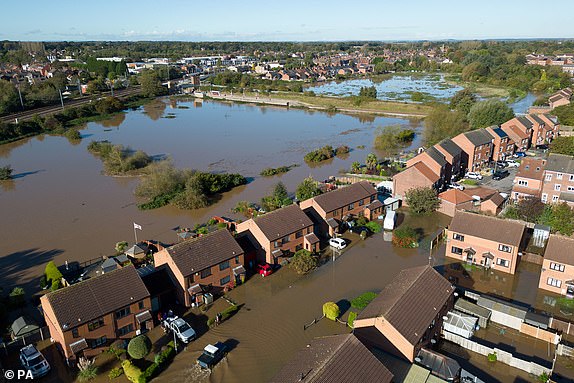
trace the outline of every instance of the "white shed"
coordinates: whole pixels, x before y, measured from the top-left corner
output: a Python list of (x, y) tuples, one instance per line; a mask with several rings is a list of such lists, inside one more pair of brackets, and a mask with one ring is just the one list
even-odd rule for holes
[(461, 336), (469, 339), (472, 337), (477, 326), (478, 318), (471, 316), (455, 310), (451, 310), (446, 314), (447, 319), (444, 320), (443, 325), (444, 330)]
[(493, 322), (501, 324), (514, 329), (519, 330), (526, 317), (527, 309), (512, 303), (499, 300), (494, 298), (481, 296), (477, 301), (477, 304), (482, 307), (489, 309), (492, 313), (490, 320)]

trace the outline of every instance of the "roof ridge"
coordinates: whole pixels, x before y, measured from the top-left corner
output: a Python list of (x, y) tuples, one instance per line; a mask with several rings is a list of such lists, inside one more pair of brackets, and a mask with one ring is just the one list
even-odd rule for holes
[[(218, 229), (212, 232), (193, 238), (180, 242), (166, 248), (166, 250), (179, 248), (189, 244), (197, 242), (203, 238), (211, 237), (212, 236), (217, 233), (221, 232), (225, 228), (218, 228)], [(172, 255), (173, 257), (173, 254), (169, 254)]]

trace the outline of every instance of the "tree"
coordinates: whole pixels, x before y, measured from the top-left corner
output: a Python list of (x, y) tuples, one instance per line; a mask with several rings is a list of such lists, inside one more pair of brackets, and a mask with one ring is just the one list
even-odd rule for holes
[(296, 190), (296, 197), (298, 201), (303, 201), (316, 196), (322, 194), (322, 192), (318, 185), (318, 182), (311, 177), (307, 177), (299, 184)]
[(139, 80), (140, 85), (141, 83), (141, 92), (143, 96), (149, 97), (153, 97), (165, 94), (168, 92), (162, 85), (159, 77), (156, 71), (150, 70), (144, 70), (141, 74)]
[(0, 115), (8, 114), (17, 110), (19, 105), (19, 98), (18, 93), (15, 87), (8, 81), (0, 80)]
[(25, 301), (25, 290), (21, 287), (16, 287), (10, 292), (9, 297), (10, 302), (13, 307), (21, 307), (24, 305)]
[(489, 74), (489, 68), (485, 65), (479, 62), (474, 62), (465, 66), (462, 71), (462, 79), (465, 81), (479, 81)]
[(126, 241), (121, 241), (116, 243), (115, 248), (116, 252), (119, 254), (123, 253), (128, 247), (128, 242)]
[(287, 190), (285, 186), (282, 182), (278, 182), (275, 186), (273, 190), (272, 195), (268, 196), (262, 198), (261, 203), (263, 208), (267, 211), (272, 211), (292, 203), (292, 200), (289, 198)]
[(489, 100), (487, 101), (479, 102), (473, 105), (470, 110), (468, 115), (468, 119), (471, 129), (477, 129), (495, 125), (499, 125), (513, 118), (514, 114), (513, 110), (505, 103), (499, 100)]
[(437, 210), (440, 205), (440, 201), (435, 190), (431, 187), (420, 187), (408, 190), (405, 194), (405, 198), (411, 212), (416, 215), (427, 215)]
[(454, 95), (450, 102), (450, 108), (460, 111), (466, 115), (468, 114), (471, 108), (477, 101), (477, 97), (468, 89), (463, 89)]
[(460, 111), (451, 111), (447, 105), (441, 105), (434, 108), (425, 119), (424, 124), (425, 122), (424, 138), (425, 142), (429, 147), (437, 143), (443, 139), (453, 137), (463, 132), (468, 131), (468, 124), (466, 121), (466, 115)]
[(133, 338), (129, 341), (127, 351), (131, 358), (136, 359), (141, 359), (148, 355), (151, 349), (152, 345), (151, 340), (147, 336), (142, 334)]
[(290, 267), (294, 269), (298, 274), (305, 274), (312, 270), (316, 267), (318, 263), (316, 258), (312, 254), (312, 253), (305, 249), (301, 249), (296, 252), (292, 258), (290, 263)]
[(5, 165), (7, 166), (0, 167), (0, 180), (7, 180), (11, 179), (13, 171), (13, 170), (10, 165)]
[(574, 156), (574, 137), (559, 136), (554, 139), (550, 145), (550, 151), (553, 153), (562, 154), (570, 156)]
[(377, 156), (373, 153), (369, 153), (366, 158), (365, 160), (365, 164), (369, 170), (371, 170), (375, 168), (378, 163), (378, 159)]
[(358, 173), (360, 169), (361, 165), (358, 161), (354, 161), (351, 165), (351, 167), (350, 169), (352, 173)]
[(370, 86), (372, 87), (361, 87), (359, 93), (359, 97), (362, 97), (370, 99), (376, 99), (377, 97), (377, 91), (375, 86)]
[(552, 114), (556, 115), (561, 124), (569, 126), (574, 126), (574, 102), (569, 103), (571, 104), (560, 106), (552, 110)]
[(567, 236), (571, 236), (574, 231), (574, 210), (570, 208), (568, 204), (564, 202), (565, 203), (557, 204), (552, 206), (552, 215), (548, 223), (553, 231), (558, 232), (562, 234)]
[(323, 315), (329, 319), (335, 321), (340, 315), (340, 309), (336, 303), (334, 302), (326, 302), (323, 306)]

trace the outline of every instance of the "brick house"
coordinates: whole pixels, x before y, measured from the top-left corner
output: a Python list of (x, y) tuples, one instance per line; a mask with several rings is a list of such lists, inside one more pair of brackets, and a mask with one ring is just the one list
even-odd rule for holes
[(421, 162), (439, 176), (439, 184), (436, 186), (440, 189), (444, 185), (446, 181), (450, 181), (451, 177), (451, 170), (450, 165), (445, 158), (444, 154), (435, 147), (430, 147), (430, 148), (407, 161), (406, 166), (409, 167), (414, 165), (419, 162)]
[(533, 125), (533, 129), (531, 141), (531, 146), (541, 145), (550, 143), (555, 137), (558, 133), (559, 128), (559, 124), (543, 114), (530, 114), (525, 117), (531, 121)]
[(446, 256), (457, 259), (463, 262), (480, 265), (486, 268), (490, 268), (508, 273), (514, 274), (517, 266), (519, 253), (522, 248), (525, 228), (525, 224), (519, 222), (500, 219), (468, 212), (456, 211), (447, 232)]
[(455, 215), (456, 210), (473, 210), (475, 202), (471, 195), (468, 194), (463, 191), (456, 189), (449, 189), (437, 195), (440, 201), (440, 205), (438, 209), (439, 212), (452, 217)]
[(250, 219), (237, 225), (237, 234), (246, 233), (252, 242), (259, 251), (257, 258), (258, 263), (267, 263), (274, 264), (279, 263), (282, 259), (290, 257), (298, 250), (303, 249), (313, 252), (319, 251), (319, 240), (313, 231), (313, 222), (297, 205), (293, 204), (255, 218)]
[(493, 149), (492, 158), (494, 161), (503, 160), (513, 155), (514, 153), (515, 144), (504, 131), (504, 130), (497, 126), (493, 126), (485, 128), (488, 133), (494, 138), (493, 145)]
[(405, 200), (406, 192), (413, 188), (424, 187), (430, 187), (436, 189), (438, 189), (441, 182), (440, 176), (434, 172), (423, 162), (418, 162), (393, 176), (393, 197), (398, 198), (403, 200), (403, 204), (406, 205)]
[(560, 154), (549, 154), (546, 164), (541, 194), (541, 201), (545, 203), (550, 203), (565, 202), (574, 207), (574, 157)]
[(348, 216), (363, 216), (365, 207), (376, 200), (377, 196), (377, 192), (370, 182), (362, 181), (320, 195), (301, 202), (299, 206), (311, 219), (315, 226), (314, 232), (319, 235), (323, 236), (325, 235), (334, 236), (340, 223)]
[(240, 281), (245, 274), (244, 261), (244, 252), (229, 231), (224, 228), (197, 238), (187, 240), (166, 248), (154, 254), (155, 268), (167, 267), (170, 277), (176, 288), (176, 294), (179, 302), (189, 307), (194, 303), (201, 304), (204, 293), (218, 293), (231, 283)]
[(454, 178), (457, 178), (463, 175), (464, 168), (462, 162), (462, 149), (457, 145), (450, 139), (445, 139), (440, 142), (434, 146), (437, 150), (441, 152), (444, 156), (449, 165), (450, 169), (451, 179), (446, 178), (448, 182), (449, 181)]
[(451, 140), (463, 150), (463, 166), (469, 171), (478, 171), (489, 163), (491, 159), (494, 139), (484, 128), (472, 131), (461, 133)]
[(442, 323), (442, 318), (454, 305), (454, 286), (429, 265), (402, 270), (366, 308), (359, 313), (354, 323), (354, 334), (368, 347), (374, 346), (386, 352), (414, 363), (414, 360), (420, 349), (430, 344), (432, 339), (439, 340)]
[(521, 163), (514, 180), (511, 194), (513, 201), (518, 201), (523, 198), (530, 197), (534, 197), (540, 200), (546, 160), (530, 158), (524, 158)]
[(479, 187), (475, 188), (470, 188), (463, 191), (456, 189), (450, 189), (443, 192), (438, 195), (439, 199), (441, 203), (439, 207), (438, 211), (446, 215), (453, 217), (457, 210), (461, 210), (479, 212), (492, 215), (498, 215), (501, 211), (506, 200), (497, 190), (484, 187)]
[(574, 246), (574, 238), (551, 234), (546, 247), (539, 283), (539, 288), (570, 297), (574, 297), (574, 257), (572, 257), (572, 253)]
[(519, 116), (507, 121), (501, 125), (501, 129), (505, 132), (514, 143), (516, 147), (516, 151), (525, 151), (530, 148), (533, 129), (533, 123), (527, 118), (523, 116)]
[(552, 109), (556, 108), (557, 107), (570, 104), (572, 96), (573, 91), (569, 88), (565, 88), (555, 93), (549, 97), (549, 104)]
[(69, 362), (74, 363), (82, 356), (91, 357), (104, 351), (116, 339), (130, 339), (138, 333), (152, 329), (154, 325), (151, 313), (151, 303), (150, 294), (132, 264), (124, 267), (44, 295), (40, 299), (43, 313), (50, 332), (50, 337)]

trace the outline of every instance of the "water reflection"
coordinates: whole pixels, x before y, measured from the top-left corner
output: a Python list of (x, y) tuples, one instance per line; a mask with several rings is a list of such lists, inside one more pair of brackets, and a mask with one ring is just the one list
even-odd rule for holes
[(144, 112), (151, 120), (156, 121), (160, 119), (163, 115), (167, 105), (163, 100), (158, 99), (148, 103), (143, 106)]
[(98, 124), (105, 128), (118, 127), (124, 122), (126, 118), (126, 114), (124, 113), (117, 113), (108, 119), (96, 122)]

